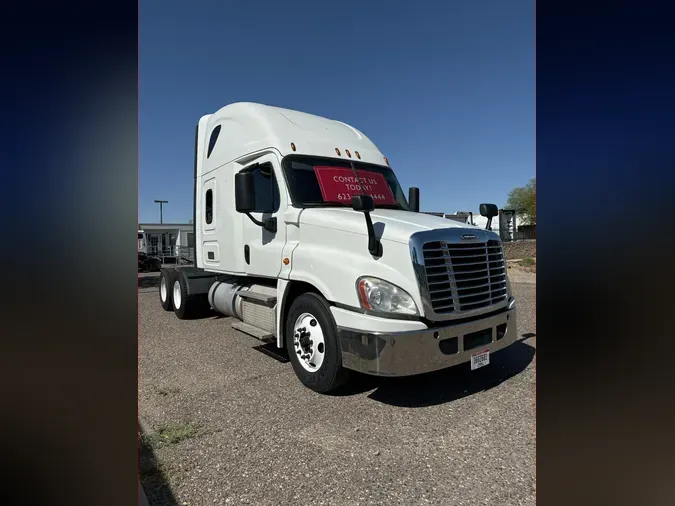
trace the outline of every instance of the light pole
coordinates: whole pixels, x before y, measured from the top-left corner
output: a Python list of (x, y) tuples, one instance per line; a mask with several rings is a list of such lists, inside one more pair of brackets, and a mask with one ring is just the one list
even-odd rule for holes
[(159, 204), (160, 206), (160, 224), (164, 223), (163, 222), (163, 204), (168, 203), (168, 201), (164, 200), (155, 200), (154, 202)]

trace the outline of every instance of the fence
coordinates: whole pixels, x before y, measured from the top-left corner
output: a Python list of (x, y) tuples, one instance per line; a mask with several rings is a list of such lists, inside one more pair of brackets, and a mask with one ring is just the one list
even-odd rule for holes
[(500, 232), (500, 236), (503, 242), (508, 242), (524, 240), (536, 240), (536, 225), (522, 225), (518, 227), (517, 231), (506, 231)]
[(147, 247), (147, 254), (150, 256), (155, 256), (161, 259), (163, 263), (190, 264), (194, 263), (195, 253), (195, 248), (186, 246), (167, 246), (161, 247), (149, 245)]

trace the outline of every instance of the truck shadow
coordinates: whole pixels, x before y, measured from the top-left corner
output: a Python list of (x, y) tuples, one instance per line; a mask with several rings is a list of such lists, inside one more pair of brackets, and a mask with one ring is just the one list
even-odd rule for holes
[(525, 370), (533, 360), (536, 352), (534, 347), (522, 341), (535, 334), (524, 334), (522, 338), (506, 348), (495, 353), (490, 357), (491, 365), (475, 371), (470, 370), (469, 364), (463, 364), (443, 370), (418, 376), (399, 378), (380, 378), (362, 375), (356, 380), (350, 390), (344, 391), (342, 395), (352, 395), (374, 389), (368, 396), (372, 400), (399, 407), (424, 407), (451, 402), (495, 387)]
[(166, 478), (151, 446), (148, 441), (148, 438), (141, 427), (140, 432), (140, 451), (139, 460), (140, 480), (148, 502), (149, 506), (180, 506)]
[(159, 275), (155, 275), (149, 274), (151, 275), (138, 276), (138, 285), (139, 289), (154, 288), (159, 288), (160, 283), (160, 279)]

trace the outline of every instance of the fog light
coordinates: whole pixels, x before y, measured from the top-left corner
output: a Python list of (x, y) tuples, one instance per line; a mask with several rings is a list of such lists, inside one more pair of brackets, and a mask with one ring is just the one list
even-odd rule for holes
[(446, 355), (452, 355), (458, 353), (459, 348), (458, 345), (458, 338), (456, 337), (442, 340), (439, 343), (439, 347), (441, 352)]
[(507, 330), (507, 325), (508, 324), (504, 323), (496, 326), (496, 339), (499, 340), (503, 338), (506, 334)]

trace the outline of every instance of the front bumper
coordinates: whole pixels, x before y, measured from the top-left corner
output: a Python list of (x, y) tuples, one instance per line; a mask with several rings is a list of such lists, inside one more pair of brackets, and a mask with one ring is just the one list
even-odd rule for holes
[(342, 363), (345, 368), (372, 375), (383, 376), (409, 376), (438, 370), (469, 361), (472, 354), (488, 349), (493, 353), (513, 343), (517, 338), (517, 322), (515, 300), (511, 298), (508, 307), (500, 313), (462, 323), (451, 324), (444, 327), (398, 332), (363, 332), (352, 328), (338, 327), (338, 334), (342, 351)]

